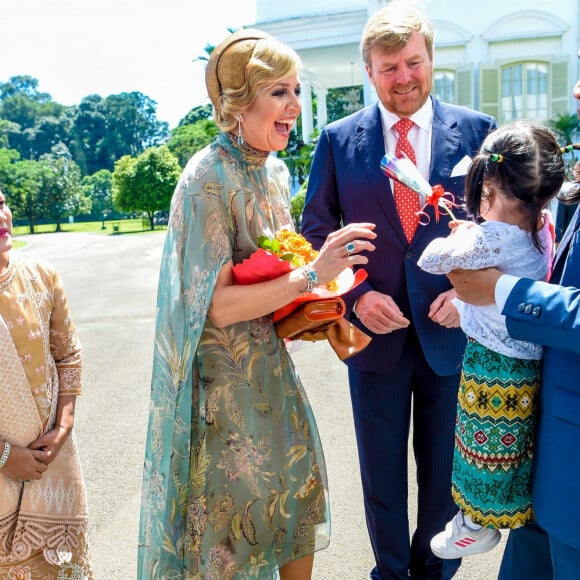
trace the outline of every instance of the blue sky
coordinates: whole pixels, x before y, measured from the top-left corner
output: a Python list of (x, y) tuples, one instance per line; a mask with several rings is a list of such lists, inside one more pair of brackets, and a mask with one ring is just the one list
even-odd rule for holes
[[(3, 25), (0, 35), (0, 81), (4, 82), (15, 75), (29, 75), (39, 80), (39, 90), (49, 93), (53, 99), (65, 105), (78, 104), (85, 95), (98, 94), (103, 97), (122, 92), (139, 91), (157, 101), (157, 118), (169, 122), (171, 129), (193, 106), (208, 103), (204, 82), (204, 64), (192, 60), (203, 53), (207, 44), (216, 44), (228, 34), (228, 30), (255, 22), (255, 0), (213, 0), (207, 3), (194, 0), (99, 0), (13, 0), (3, 3), (1, 20)], [(208, 15), (201, 15), (199, 7), (203, 4)]]

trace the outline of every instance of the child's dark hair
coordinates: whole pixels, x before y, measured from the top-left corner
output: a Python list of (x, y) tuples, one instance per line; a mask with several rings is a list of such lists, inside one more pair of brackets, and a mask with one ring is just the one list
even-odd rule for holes
[(506, 197), (520, 199), (527, 214), (526, 227), (530, 230), (535, 247), (543, 251), (538, 235), (538, 222), (541, 212), (558, 193), (565, 179), (565, 170), (560, 146), (551, 130), (541, 125), (522, 121), (517, 121), (502, 126), (488, 135), (482, 145), (480, 151), (474, 158), (466, 178), (465, 199), (467, 213), (479, 222), (483, 219), (480, 208), (482, 200), (486, 198), (486, 188), (491, 186), (501, 191)]

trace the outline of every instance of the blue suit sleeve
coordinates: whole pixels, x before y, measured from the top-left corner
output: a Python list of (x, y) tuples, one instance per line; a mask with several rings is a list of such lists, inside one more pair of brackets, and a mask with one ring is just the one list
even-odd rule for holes
[(502, 312), (506, 317), (507, 328), (510, 335), (514, 338), (580, 354), (580, 288), (568, 287), (523, 278), (518, 281), (509, 295)]
[(320, 134), (315, 151), (311, 170), (308, 179), (308, 184), (302, 218), (301, 233), (311, 242), (315, 249), (319, 250), (330, 233), (340, 228), (342, 224), (341, 209), (339, 203), (333, 156), (327, 131), (325, 128)]

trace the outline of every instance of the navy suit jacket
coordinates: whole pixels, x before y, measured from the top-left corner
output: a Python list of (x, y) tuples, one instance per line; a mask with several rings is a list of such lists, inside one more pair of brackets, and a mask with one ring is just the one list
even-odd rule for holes
[[(426, 273), (417, 267), (417, 260), (428, 243), (434, 238), (449, 235), (449, 218), (444, 214), (437, 224), (431, 207), (426, 209), (431, 218), (428, 225), (419, 225), (411, 244), (407, 242), (400, 223), (389, 180), (380, 169), (380, 163), (385, 153), (385, 148), (379, 107), (377, 103), (325, 127), (318, 140), (311, 169), (303, 214), (301, 233), (319, 250), (328, 234), (351, 222), (371, 222), (376, 224), (375, 251), (368, 254), (369, 263), (363, 267), (368, 273), (367, 280), (345, 296), (349, 312), (358, 297), (371, 289), (390, 295), (414, 325), (425, 356), (432, 369), (440, 375), (458, 374), (465, 347), (465, 338), (461, 329), (447, 329), (431, 321), (427, 316), (430, 305), (439, 294), (451, 288), (447, 278)], [(473, 157), (488, 133), (496, 127), (495, 119), (466, 108), (441, 103), (433, 98), (434, 108), (430, 178), (430, 185), (441, 184), (445, 190), (454, 194), (457, 202), (462, 204), (465, 174), (451, 177), (452, 170), (466, 156)], [(407, 330), (401, 330), (376, 336), (351, 317), (356, 324), (373, 337), (371, 344), (362, 352), (346, 361), (349, 366), (362, 371), (375, 372), (388, 372), (398, 363)], [(462, 211), (456, 211), (457, 217), (462, 217)]]
[(580, 209), (577, 210), (558, 248), (550, 284), (523, 279), (518, 282), (510, 294), (503, 310), (510, 335), (518, 339), (527, 340), (545, 345), (543, 363), (539, 418), (537, 428), (533, 482), (533, 506), (539, 524), (558, 540), (580, 550)]

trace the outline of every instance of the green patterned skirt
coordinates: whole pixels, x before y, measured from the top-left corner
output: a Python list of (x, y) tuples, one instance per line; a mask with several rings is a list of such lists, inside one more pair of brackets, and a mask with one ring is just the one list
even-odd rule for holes
[(535, 413), (540, 384), (540, 361), (512, 358), (492, 351), (470, 338), (465, 352), (458, 397), (452, 487), (453, 497), (459, 508), (475, 522), (491, 528), (518, 528), (533, 520), (530, 477), (532, 464)]

